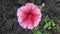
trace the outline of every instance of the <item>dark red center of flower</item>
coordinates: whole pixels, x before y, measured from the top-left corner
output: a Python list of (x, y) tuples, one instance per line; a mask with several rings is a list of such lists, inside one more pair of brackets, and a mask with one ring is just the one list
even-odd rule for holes
[(31, 13), (27, 13), (29, 14), (27, 15), (31, 17), (33, 15)]

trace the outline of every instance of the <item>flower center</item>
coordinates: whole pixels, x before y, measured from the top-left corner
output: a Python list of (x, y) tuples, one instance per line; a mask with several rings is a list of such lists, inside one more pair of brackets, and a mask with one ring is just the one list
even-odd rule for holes
[(31, 17), (33, 15), (31, 13), (27, 13), (29, 14), (27, 15)]

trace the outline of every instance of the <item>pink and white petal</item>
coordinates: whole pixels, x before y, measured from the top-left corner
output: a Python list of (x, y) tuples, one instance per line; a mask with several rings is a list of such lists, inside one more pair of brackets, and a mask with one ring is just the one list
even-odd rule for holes
[(34, 27), (38, 25), (41, 20), (42, 14), (39, 16), (38, 15), (36, 19), (35, 17), (34, 26)]
[(28, 9), (32, 9), (34, 4), (32, 3), (27, 3), (26, 5)]
[(38, 6), (33, 4), (32, 5), (32, 10), (36, 10), (34, 9), (38, 8)]
[(29, 29), (33, 29), (34, 28), (34, 24), (32, 24), (30, 20), (28, 20), (28, 24), (27, 28)]
[(33, 3), (27, 3), (25, 6), (29, 7), (28, 8), (32, 6)]
[(19, 8), (18, 8), (17, 12), (17, 16), (20, 16), (24, 14), (24, 12), (28, 11), (27, 10), (27, 7), (23, 6)]
[(23, 11), (27, 10), (27, 7), (26, 6), (22, 6), (21, 8), (20, 6), (21, 11)]
[(19, 7), (17, 11), (17, 16), (21, 16), (23, 14), (21, 10), (20, 9)]
[(19, 25), (25, 29), (27, 28), (27, 22), (23, 22), (19, 23)]
[(27, 25), (29, 26), (26, 28), (30, 29), (33, 29), (34, 27), (31, 23)]
[(21, 23), (23, 19), (23, 17), (18, 17), (18, 22)]
[(41, 11), (38, 7), (34, 9), (33, 12), (33, 13), (37, 14), (41, 14)]
[(41, 21), (40, 18), (36, 18), (34, 22), (34, 28), (36, 25), (37, 27), (40, 21)]

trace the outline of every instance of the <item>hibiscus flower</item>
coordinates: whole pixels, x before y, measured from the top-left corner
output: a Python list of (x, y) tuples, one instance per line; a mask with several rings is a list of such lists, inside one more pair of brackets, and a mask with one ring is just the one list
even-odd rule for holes
[(34, 3), (28, 3), (24, 6), (20, 6), (22, 7), (18, 8), (17, 12), (17, 16), (19, 25), (25, 29), (25, 28), (32, 29), (37, 26), (38, 26), (38, 25), (41, 20), (42, 15), (41, 10), (37, 7), (39, 6), (32, 4)]

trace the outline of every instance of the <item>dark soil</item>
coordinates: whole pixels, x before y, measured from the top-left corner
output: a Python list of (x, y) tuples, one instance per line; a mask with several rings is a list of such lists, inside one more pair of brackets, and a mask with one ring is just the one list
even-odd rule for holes
[[(54, 19), (55, 22), (59, 25), (60, 25), (60, 0), (0, 0), (0, 34), (32, 34), (32, 31), (30, 30), (24, 29), (20, 26), (19, 25), (17, 20), (16, 11), (17, 13), (17, 8), (18, 8), (23, 5), (24, 5), (29, 2), (33, 2), (34, 4), (39, 5), (43, 3), (45, 3), (45, 7), (43, 11), (42, 10), (43, 16), (48, 15), (49, 15), (50, 18)], [(57, 30), (51, 29), (50, 33), (53, 34), (60, 34)], [(40, 26), (40, 29), (43, 33), (43, 29), (42, 28), (44, 24), (42, 21), (39, 26)], [(42, 18), (43, 18), (43, 17), (42, 16)]]

